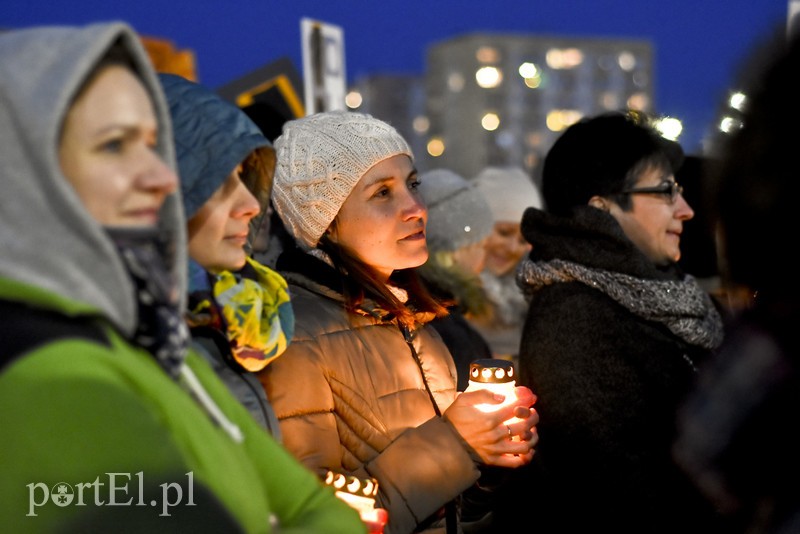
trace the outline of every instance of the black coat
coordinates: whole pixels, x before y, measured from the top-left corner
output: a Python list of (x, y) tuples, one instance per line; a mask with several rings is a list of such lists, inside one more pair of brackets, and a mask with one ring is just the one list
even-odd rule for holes
[(453, 358), (457, 372), (457, 390), (463, 392), (468, 385), (470, 363), (475, 360), (493, 358), (492, 353), (487, 342), (481, 335), (464, 317), (458, 309), (452, 308), (448, 316), (435, 319), (429, 324), (439, 333)]
[[(498, 515), (506, 529), (527, 527), (538, 533), (606, 531), (613, 532), (702, 532), (714, 519), (711, 508), (671, 458), (677, 409), (696, 379), (695, 367), (709, 356), (709, 351), (684, 341), (660, 322), (644, 319), (590, 284), (573, 281), (547, 285), (533, 293), (520, 347), (520, 383), (531, 388), (538, 397), (540, 441), (531, 465), (513, 473)], [(572, 219), (561, 219), (530, 208), (523, 219), (523, 234), (533, 245), (531, 261), (562, 259), (593, 269), (622, 273), (644, 280), (680, 280), (682, 276), (675, 267), (659, 270), (625, 237), (616, 221), (606, 213), (589, 207), (580, 209)]]
[(482, 315), (488, 306), (488, 300), (479, 278), (462, 270), (456, 265), (444, 265), (432, 258), (416, 271), (434, 298), (448, 307), (449, 315), (433, 319), (430, 324), (441, 336), (452, 357), (457, 369), (457, 390), (463, 392), (468, 385), (470, 364), (473, 360), (492, 358), (492, 352), (487, 341), (482, 335), (466, 318), (467, 313)]
[(800, 474), (800, 436), (792, 428), (800, 406), (800, 340), (797, 335), (800, 304), (789, 288), (773, 296), (767, 291), (759, 291), (754, 307), (739, 316), (729, 329), (730, 333), (718, 355), (700, 371), (701, 379), (697, 388), (690, 396), (679, 417), (679, 437), (675, 447), (675, 455), (681, 465), (699, 480), (707, 481), (703, 487), (710, 499), (719, 505), (733, 526), (730, 533), (753, 533), (770, 534), (800, 532), (800, 493), (796, 487)]

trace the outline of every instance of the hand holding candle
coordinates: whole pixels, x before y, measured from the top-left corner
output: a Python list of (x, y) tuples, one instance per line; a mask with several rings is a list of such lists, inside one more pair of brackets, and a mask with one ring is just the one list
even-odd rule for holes
[(445, 419), (451, 422), (467, 443), (474, 458), (484, 464), (505, 467), (518, 467), (527, 463), (532, 459), (534, 446), (539, 441), (535, 426), (538, 422), (538, 415), (531, 407), (535, 401), (535, 395), (526, 387), (516, 387), (513, 364), (505, 360), (477, 360), (471, 364), (470, 383), (466, 391), (460, 395), (444, 414)]

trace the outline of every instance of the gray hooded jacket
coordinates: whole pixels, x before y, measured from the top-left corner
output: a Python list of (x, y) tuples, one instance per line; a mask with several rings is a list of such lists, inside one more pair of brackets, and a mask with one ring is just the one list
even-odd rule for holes
[[(173, 169), (175, 164), (167, 106), (146, 54), (138, 38), (125, 24), (104, 24), (88, 25), (80, 31), (64, 28), (22, 30), (9, 33), (0, 40), (0, 159), (3, 163), (2, 192), (0, 199), (0, 278), (17, 284), (0, 284), (0, 298), (19, 300), (24, 291), (19, 284), (43, 289), (84, 305), (84, 312), (100, 314), (107, 319), (127, 338), (136, 330), (137, 312), (133, 284), (113, 242), (98, 223), (88, 214), (76, 193), (60, 169), (58, 151), (60, 131), (71, 102), (91, 71), (112, 44), (118, 41), (129, 51), (154, 104), (160, 134), (156, 150)], [(177, 194), (165, 200), (160, 219), (161, 229), (172, 237), (176, 252), (176, 261), (172, 268), (181, 295), (185, 294), (185, 231), (181, 204)]]

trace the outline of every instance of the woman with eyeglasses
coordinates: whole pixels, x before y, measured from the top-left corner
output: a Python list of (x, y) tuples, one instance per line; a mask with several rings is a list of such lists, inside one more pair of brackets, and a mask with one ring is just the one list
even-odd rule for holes
[(514, 521), (512, 511), (527, 503), (536, 503), (536, 532), (587, 532), (600, 528), (616, 532), (714, 532), (716, 516), (671, 459), (676, 407), (695, 381), (697, 368), (722, 341), (723, 324), (714, 304), (694, 279), (678, 270), (682, 225), (695, 215), (673, 177), (684, 156), (679, 144), (663, 139), (642, 114), (610, 113), (582, 120), (566, 130), (549, 151), (543, 166), (543, 195), (547, 212), (530, 207), (522, 218), (522, 232), (534, 248), (517, 272), (517, 282), (531, 301), (520, 347), (520, 382), (537, 393), (541, 441), (531, 465), (525, 472), (513, 473), (508, 496), (499, 500), (508, 512), (494, 515)]

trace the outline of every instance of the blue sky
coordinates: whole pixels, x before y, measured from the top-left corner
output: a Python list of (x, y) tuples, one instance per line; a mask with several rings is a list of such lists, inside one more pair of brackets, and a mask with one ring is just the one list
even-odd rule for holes
[(699, 151), (702, 138), (713, 126), (721, 104), (749, 51), (770, 33), (786, 26), (787, 0), (338, 0), (137, 0), (122, 2), (103, 0), (2, 0), (0, 7), (0, 27), (11, 28), (42, 24), (79, 24), (104, 20), (125, 20), (142, 34), (169, 39), (178, 47), (195, 51), (200, 82), (214, 88), (286, 55), (301, 69), (300, 18), (309, 17), (341, 26), (344, 31), (348, 80), (375, 73), (423, 73), (427, 45), (456, 35), (482, 31), (644, 39), (653, 42), (655, 53), (655, 112), (679, 118), (684, 122), (684, 134), (680, 139), (689, 153)]

